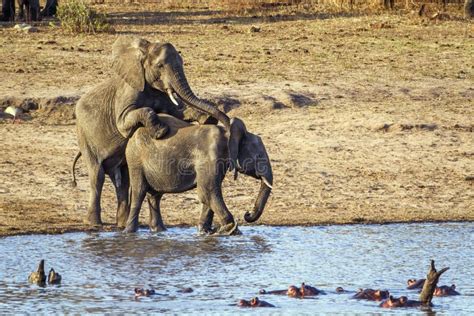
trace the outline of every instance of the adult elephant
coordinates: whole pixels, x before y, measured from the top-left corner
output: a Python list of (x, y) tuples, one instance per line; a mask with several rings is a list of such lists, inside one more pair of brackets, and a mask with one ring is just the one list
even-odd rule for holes
[(4, 21), (12, 21), (12, 23), (15, 19), (15, 0), (2, 0), (2, 13), (1, 20)]
[[(125, 158), (125, 148), (129, 137), (141, 126), (147, 127), (152, 139), (158, 139), (167, 133), (168, 127), (157, 117), (156, 112), (167, 112), (178, 117), (205, 123), (210, 121), (209, 115), (223, 123), (226, 128), (230, 130), (230, 122), (228, 117), (207, 101), (196, 97), (189, 86), (184, 73), (182, 58), (171, 43), (153, 43), (143, 39), (126, 37), (119, 37), (113, 45), (112, 51), (114, 75), (94, 88), (80, 99), (75, 107), (77, 133), (80, 152), (74, 161), (82, 154), (88, 169), (90, 184), (90, 195), (86, 223), (98, 226), (102, 224), (100, 200), (105, 174), (109, 175), (115, 187), (118, 201), (117, 216), (117, 226), (123, 227), (128, 217), (128, 174)], [(183, 103), (197, 110), (190, 110), (180, 106), (174, 95)]]
[[(198, 226), (201, 232), (208, 233), (214, 233), (212, 225), (214, 213), (218, 218), (221, 225), (217, 232), (219, 234), (231, 234), (238, 230), (232, 214), (228, 210), (222, 195), (221, 186), (230, 162), (230, 158), (236, 158), (239, 164), (239, 172), (261, 180), (261, 187), (253, 211), (245, 214), (244, 219), (248, 222), (254, 222), (261, 216), (272, 189), (273, 181), (273, 175), (269, 157), (260, 137), (247, 131), (243, 122), (237, 118), (231, 119), (231, 132), (229, 137), (221, 126), (207, 125), (197, 126), (182, 121), (168, 115), (159, 114), (159, 118), (170, 127), (170, 131), (163, 139), (155, 140), (149, 131), (141, 127), (132, 137), (127, 144), (126, 155), (130, 176), (131, 208), (125, 231), (132, 232), (137, 231), (139, 214), (145, 195), (149, 192), (150, 216), (150, 228), (154, 231), (164, 230), (160, 209), (160, 200), (164, 193), (177, 193), (187, 191), (197, 187), (198, 197), (203, 206)], [(229, 153), (236, 156), (229, 158)]]

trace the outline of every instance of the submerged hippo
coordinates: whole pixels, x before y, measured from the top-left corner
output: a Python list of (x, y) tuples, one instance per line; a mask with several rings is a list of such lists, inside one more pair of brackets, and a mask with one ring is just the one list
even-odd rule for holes
[(136, 288), (134, 289), (135, 295), (135, 297), (148, 297), (155, 294), (155, 290), (153, 289), (148, 289)]
[(60, 284), (62, 279), (61, 275), (58, 273), (52, 268), (51, 268), (48, 275), (48, 283), (51, 284)]
[[(438, 271), (435, 266), (434, 260), (431, 260), (430, 265), (430, 269), (427, 275), (427, 279), (423, 283), (423, 287), (418, 301), (413, 300), (409, 300), (404, 295), (399, 298), (395, 298), (391, 296), (386, 300), (382, 302), (379, 306), (384, 308), (407, 307), (417, 307), (424, 306), (429, 307), (433, 306), (431, 301), (435, 292), (437, 288), (437, 284), (441, 275), (449, 269), (449, 267), (444, 268)], [(451, 288), (449, 287), (438, 287), (441, 288)]]
[(453, 284), (450, 286), (444, 286), (436, 287), (433, 295), (436, 296), (440, 297), (443, 296), (447, 296), (460, 295), (460, 293), (455, 290), (456, 288), (457, 287)]
[(421, 289), (423, 287), (425, 280), (426, 279), (409, 279), (407, 282), (407, 289)]
[(386, 300), (384, 301), (378, 306), (385, 308), (409, 307), (418, 307), (422, 305), (423, 305), (421, 301), (408, 300), (407, 296), (402, 296), (398, 298), (393, 298), (395, 297), (391, 296)]
[(340, 294), (348, 292), (342, 287), (337, 287), (335, 291), (336, 291), (337, 294)]
[(194, 291), (191, 287), (187, 287), (185, 288), (183, 288), (176, 291), (179, 293), (192, 293)]
[(314, 287), (307, 285), (303, 282), (300, 288), (299, 288), (293, 285), (289, 286), (290, 287), (286, 290), (279, 290), (267, 291), (263, 289), (258, 293), (263, 294), (285, 295), (287, 295), (290, 297), (302, 298), (306, 296), (315, 296), (323, 293), (321, 291)]
[(377, 289), (378, 290), (368, 289), (359, 289), (359, 291), (351, 298), (358, 299), (362, 299), (374, 301), (380, 301), (389, 298), (389, 291), (384, 291)]
[[(453, 284), (450, 286), (446, 286), (446, 285), (438, 287), (436, 287), (433, 296), (441, 297), (443, 296), (447, 296), (460, 295), (460, 293), (455, 290), (456, 286)], [(425, 279), (418, 279), (420, 280), (413, 279), (409, 279), (407, 282), (408, 285), (407, 289), (422, 289), (425, 282)]]
[(258, 297), (254, 297), (249, 301), (243, 299), (239, 300), (238, 304), (237, 305), (241, 307), (275, 307), (275, 306), (265, 301), (261, 301)]

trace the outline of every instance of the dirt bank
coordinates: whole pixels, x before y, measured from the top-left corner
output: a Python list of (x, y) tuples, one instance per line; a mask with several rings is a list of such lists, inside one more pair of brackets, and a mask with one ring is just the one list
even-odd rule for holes
[[(159, 24), (140, 23), (115, 25), (118, 34), (131, 34), (174, 43), (183, 54), (188, 78), (197, 94), (214, 100), (231, 115), (243, 118), (251, 131), (262, 136), (272, 160), (275, 176), (274, 192), (259, 224), (282, 225), (304, 225), (345, 223), (474, 220), (474, 63), (474, 29), (472, 23), (461, 21), (422, 22), (416, 19), (396, 16), (355, 17), (268, 22), (260, 21), (209, 21), (206, 15), (169, 13), (169, 20)], [(22, 124), (11, 124), (6, 115), (0, 115), (0, 235), (40, 232), (56, 232), (89, 229), (82, 224), (88, 197), (88, 181), (84, 165), (79, 163), (77, 188), (70, 188), (70, 166), (77, 150), (72, 105), (83, 92), (110, 74), (109, 63), (110, 47), (117, 34), (70, 36), (42, 25), (38, 33), (20, 34), (11, 28), (0, 28), (0, 76), (7, 79), (0, 86), (0, 112), (9, 104), (22, 105), (30, 110)], [(162, 207), (165, 225), (195, 225), (200, 209), (194, 191), (182, 194), (165, 196)], [(240, 177), (236, 182), (226, 179), (225, 196), (231, 212), (242, 221), (244, 211), (251, 208), (258, 190), (258, 182)], [(104, 220), (110, 224), (114, 222), (115, 204), (111, 184), (107, 181), (103, 198)], [(259, 32), (249, 31), (252, 25), (258, 26)], [(388, 28), (373, 27), (382, 23)]]

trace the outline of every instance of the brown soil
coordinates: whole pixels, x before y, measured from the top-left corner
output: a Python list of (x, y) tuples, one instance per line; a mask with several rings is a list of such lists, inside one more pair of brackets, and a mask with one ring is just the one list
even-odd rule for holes
[[(274, 192), (259, 224), (294, 225), (474, 220), (474, 25), (461, 19), (430, 21), (392, 15), (324, 18), (308, 17), (287, 21), (209, 15), (205, 12), (129, 12), (130, 6), (113, 10), (117, 34), (80, 35), (76, 36), (62, 34), (60, 30), (40, 25), (38, 33), (22, 34), (10, 27), (0, 28), (0, 155), (0, 235), (31, 233), (49, 233), (91, 229), (83, 224), (88, 196), (88, 179), (83, 163), (78, 164), (78, 188), (72, 188), (70, 170), (73, 158), (78, 149), (74, 130), (73, 104), (82, 93), (110, 75), (110, 47), (118, 34), (132, 34), (153, 40), (170, 41), (182, 52), (189, 82), (197, 94), (214, 100), (232, 116), (238, 116), (245, 120), (249, 130), (262, 136), (272, 160), (275, 176)], [(165, 196), (162, 207), (165, 225), (196, 225), (200, 207), (193, 191), (182, 194)], [(241, 176), (236, 182), (226, 178), (225, 197), (231, 211), (241, 222), (245, 211), (250, 209), (258, 191), (258, 183)], [(106, 229), (113, 229), (115, 202), (111, 184), (107, 182), (104, 189), (103, 207)], [(9, 104), (21, 105), (28, 110), (22, 124), (15, 124), (1, 111)]]

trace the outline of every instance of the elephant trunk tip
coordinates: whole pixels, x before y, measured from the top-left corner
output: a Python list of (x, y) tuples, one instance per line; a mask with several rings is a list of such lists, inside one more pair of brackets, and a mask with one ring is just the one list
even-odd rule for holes
[(249, 223), (250, 223), (254, 222), (258, 220), (259, 216), (256, 216), (256, 214), (252, 214), (251, 212), (247, 211), (244, 215), (244, 220)]

